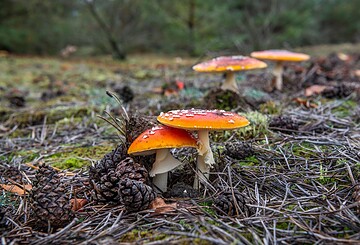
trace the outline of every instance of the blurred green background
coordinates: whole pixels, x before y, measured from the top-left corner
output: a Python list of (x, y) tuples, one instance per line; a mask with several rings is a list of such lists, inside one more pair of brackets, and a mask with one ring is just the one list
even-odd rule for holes
[(121, 59), (132, 53), (155, 53), (201, 55), (211, 52), (232, 52), (247, 53), (253, 50), (276, 48), (291, 48), (318, 44), (351, 43), (360, 42), (360, 0), (221, 0), (62, 0), (0, 0), (0, 49), (19, 54), (54, 55), (70, 45), (76, 46), (76, 55), (80, 56), (110, 54)]

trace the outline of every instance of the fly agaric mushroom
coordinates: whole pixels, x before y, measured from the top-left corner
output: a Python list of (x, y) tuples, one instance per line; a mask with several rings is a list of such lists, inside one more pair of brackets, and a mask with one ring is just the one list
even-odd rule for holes
[(276, 77), (275, 86), (276, 89), (281, 91), (283, 86), (283, 81), (282, 77), (283, 73), (283, 62), (299, 62), (308, 60), (311, 56), (301, 53), (297, 53), (285, 50), (266, 50), (264, 51), (260, 51), (252, 52), (250, 55), (255, 58), (259, 59), (276, 61), (276, 64), (273, 70), (273, 75)]
[(159, 122), (165, 125), (181, 129), (196, 131), (198, 132), (199, 145), (198, 149), (199, 155), (197, 161), (198, 178), (195, 178), (194, 185), (194, 189), (199, 189), (199, 179), (204, 180), (208, 179), (210, 169), (215, 163), (209, 142), (209, 131), (235, 129), (249, 125), (249, 121), (244, 117), (232, 112), (228, 112), (223, 110), (212, 110), (191, 109), (187, 110), (175, 110), (164, 113), (163, 112), (156, 118)]
[(161, 125), (153, 127), (145, 131), (141, 134), (133, 141), (128, 150), (128, 154), (141, 155), (148, 155), (156, 153), (156, 159), (149, 174), (153, 179), (153, 184), (159, 188), (160, 190), (165, 192), (167, 189), (167, 182), (168, 172), (182, 164), (182, 163), (173, 157), (169, 151), (170, 148), (191, 147), (197, 148), (197, 141), (186, 131), (181, 129), (173, 128)]
[(267, 67), (267, 64), (263, 62), (253, 58), (245, 56), (221, 56), (198, 64), (192, 67), (195, 71), (201, 72), (220, 73), (226, 73), (226, 78), (224, 82), (221, 87), (222, 90), (230, 90), (236, 93), (239, 93), (238, 87), (236, 83), (235, 74), (236, 71), (242, 71), (263, 68)]

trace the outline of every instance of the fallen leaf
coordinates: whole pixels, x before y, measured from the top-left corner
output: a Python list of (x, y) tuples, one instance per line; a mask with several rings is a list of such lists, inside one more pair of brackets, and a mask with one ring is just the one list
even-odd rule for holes
[(164, 95), (168, 97), (169, 96), (177, 96), (178, 94), (179, 93), (175, 90), (170, 88), (171, 89), (165, 89), (164, 94)]
[(321, 85), (313, 85), (305, 89), (305, 96), (307, 97), (311, 96), (315, 94), (319, 94), (327, 88), (329, 86)]
[(24, 185), (23, 188), (18, 187), (20, 186), (14, 185), (0, 184), (0, 187), (9, 192), (17, 194), (21, 196), (25, 195), (28, 190), (29, 192), (32, 188), (32, 185), (28, 184), (29, 185)]
[(149, 209), (153, 209), (157, 215), (158, 214), (166, 213), (176, 210), (177, 204), (175, 203), (170, 204), (166, 204), (164, 200), (162, 198), (158, 197), (153, 201), (152, 201), (149, 207)]
[(339, 59), (343, 61), (347, 61), (350, 60), (351, 57), (348, 55), (344, 53), (338, 53), (337, 55)]
[(300, 98), (296, 98), (292, 100), (296, 102), (297, 102), (297, 103), (306, 107), (307, 108), (317, 108), (318, 106), (314, 103), (310, 102), (310, 100)]
[(156, 93), (161, 94), (163, 91), (164, 90), (160, 87), (154, 87), (152, 90), (153, 93)]
[(176, 84), (179, 90), (180, 90), (184, 89), (185, 85), (185, 83), (179, 80), (176, 80)]
[(85, 199), (79, 199), (75, 198), (70, 200), (71, 209), (74, 211), (76, 211), (80, 209), (86, 205), (88, 201)]
[(354, 70), (356, 71), (354, 72), (356, 76), (360, 77), (360, 69), (356, 69), (358, 70)]

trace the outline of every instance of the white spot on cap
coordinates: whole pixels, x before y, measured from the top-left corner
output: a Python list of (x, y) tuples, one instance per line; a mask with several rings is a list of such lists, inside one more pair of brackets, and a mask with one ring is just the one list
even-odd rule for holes
[(163, 129), (163, 128), (159, 126), (155, 126), (153, 127), (152, 127), (151, 131), (154, 131)]
[(149, 136), (145, 134), (144, 136), (143, 134), (143, 139), (145, 139), (149, 137)]
[(230, 119), (228, 122), (232, 124), (236, 123), (235, 122), (234, 120)]
[(154, 135), (155, 133), (155, 131), (150, 131), (149, 133), (150, 135)]

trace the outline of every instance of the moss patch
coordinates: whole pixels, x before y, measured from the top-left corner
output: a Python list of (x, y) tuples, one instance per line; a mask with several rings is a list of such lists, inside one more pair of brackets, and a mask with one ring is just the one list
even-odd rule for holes
[(69, 149), (67, 151), (55, 153), (47, 158), (45, 158), (45, 161), (55, 167), (62, 169), (69, 169), (71, 170), (80, 168), (85, 166), (89, 166), (92, 160), (99, 160), (107, 153), (114, 149), (114, 145), (99, 145), (101, 146), (85, 147), (81, 147)]
[(269, 134), (268, 127), (269, 122), (268, 121), (268, 117), (265, 115), (259, 112), (255, 111), (251, 111), (251, 112), (240, 114), (245, 117), (250, 121), (250, 125), (246, 127), (238, 129), (237, 134), (242, 138), (249, 139), (257, 137), (261, 137), (265, 135)]
[(152, 230), (144, 230), (134, 229), (126, 233), (120, 238), (119, 242), (129, 242), (134, 243), (140, 240), (145, 240), (149, 242), (155, 241), (159, 241), (163, 240), (168, 237), (168, 235)]
[(357, 102), (356, 102), (352, 100), (346, 100), (339, 106), (332, 109), (332, 113), (336, 116), (342, 118), (346, 117), (351, 116), (354, 110), (357, 106)]

